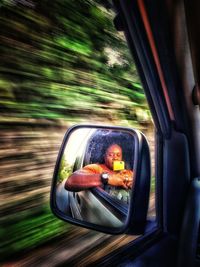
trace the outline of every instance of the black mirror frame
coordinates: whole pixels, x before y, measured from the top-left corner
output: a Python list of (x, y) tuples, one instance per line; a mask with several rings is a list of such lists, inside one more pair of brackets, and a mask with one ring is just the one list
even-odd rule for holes
[[(124, 233), (135, 234), (143, 234), (145, 229), (146, 224), (146, 220), (148, 209), (149, 198), (150, 188), (150, 179), (151, 177), (150, 172), (151, 168), (150, 165), (150, 156), (149, 147), (147, 141), (145, 137), (140, 131), (131, 129), (127, 127), (107, 126), (95, 125), (82, 124), (80, 125), (76, 125), (68, 129), (64, 137), (57, 159), (54, 171), (53, 178), (51, 186), (50, 201), (50, 206), (52, 211), (54, 215), (63, 220), (79, 226), (85, 227), (94, 230), (102, 232), (109, 234), (120, 234)], [(127, 131), (132, 133), (135, 139), (134, 164), (133, 168), (135, 173), (135, 182), (134, 187), (132, 191), (129, 212), (128, 212), (126, 221), (123, 227), (118, 228), (114, 228), (97, 225), (91, 223), (78, 220), (65, 215), (57, 208), (56, 203), (56, 180), (59, 168), (59, 164), (69, 137), (73, 131), (84, 127), (90, 128), (105, 129), (120, 130)]]

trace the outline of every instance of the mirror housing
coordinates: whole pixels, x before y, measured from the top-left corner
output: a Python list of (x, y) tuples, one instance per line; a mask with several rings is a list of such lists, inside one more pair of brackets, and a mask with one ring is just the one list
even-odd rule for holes
[[(52, 211), (57, 217), (63, 220), (80, 226), (110, 234), (119, 234), (123, 233), (136, 234), (140, 234), (144, 233), (148, 208), (150, 188), (150, 156), (149, 147), (146, 138), (140, 131), (122, 127), (91, 125), (77, 125), (70, 128), (66, 133), (58, 155), (53, 177), (51, 189), (50, 203)], [(76, 159), (72, 160), (73, 166), (72, 174), (64, 174), (67, 178), (59, 183), (59, 176), (61, 172), (61, 165), (65, 153), (71, 159), (69, 154), (73, 154), (69, 148), (73, 145), (78, 142), (75, 147), (79, 149), (82, 147), (82, 151), (92, 143), (95, 143), (96, 132), (101, 134), (101, 138), (98, 146), (104, 142), (105, 135), (111, 134), (111, 138), (112, 143), (116, 143), (116, 137), (122, 134), (123, 138), (122, 147), (131, 151), (133, 160), (132, 169), (133, 171), (134, 185), (132, 186), (129, 204), (127, 205), (117, 199), (112, 197), (108, 194), (100, 187), (89, 188), (89, 190), (79, 190), (77, 194), (77, 189), (72, 192), (73, 190), (66, 189), (67, 180), (71, 177), (71, 175), (84, 166), (83, 161), (87, 161), (88, 154), (86, 152), (82, 158), (76, 155)], [(112, 172), (123, 172), (125, 162), (121, 160), (112, 163), (114, 166)], [(85, 137), (81, 139), (80, 133), (88, 132), (90, 137)], [(132, 140), (124, 143), (125, 136), (131, 136)], [(83, 218), (82, 213), (85, 217), (85, 212), (88, 216)], [(134, 148), (130, 150), (131, 143)], [(75, 138), (75, 133), (79, 134)]]

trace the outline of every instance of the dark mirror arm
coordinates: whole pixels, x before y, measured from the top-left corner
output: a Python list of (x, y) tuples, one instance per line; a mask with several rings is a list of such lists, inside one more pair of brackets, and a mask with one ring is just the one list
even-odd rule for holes
[(130, 218), (129, 228), (127, 231), (128, 234), (142, 234), (145, 232), (146, 224), (147, 220), (146, 220), (148, 209), (149, 198), (150, 190), (151, 172), (150, 157), (150, 153), (148, 143), (144, 135), (142, 133), (141, 135), (140, 151), (139, 153), (138, 164), (136, 174), (139, 177), (136, 177), (136, 183), (135, 188), (137, 188), (133, 194), (133, 196), (132, 205), (130, 209), (131, 213), (129, 218)]

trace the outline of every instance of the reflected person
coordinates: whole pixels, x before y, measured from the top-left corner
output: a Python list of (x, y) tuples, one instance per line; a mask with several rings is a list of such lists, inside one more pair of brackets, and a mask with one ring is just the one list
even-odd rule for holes
[(104, 163), (102, 164), (99, 163), (87, 165), (81, 169), (76, 171), (71, 175), (70, 175), (65, 184), (65, 189), (76, 192), (87, 189), (97, 187), (101, 187), (107, 192), (111, 195), (116, 197), (121, 200), (128, 202), (128, 197), (127, 193), (131, 188), (133, 184), (133, 171), (125, 169), (119, 171), (113, 170), (114, 162), (118, 161), (122, 161), (123, 157), (122, 149), (120, 145), (114, 143), (108, 146), (105, 153), (104, 158)]

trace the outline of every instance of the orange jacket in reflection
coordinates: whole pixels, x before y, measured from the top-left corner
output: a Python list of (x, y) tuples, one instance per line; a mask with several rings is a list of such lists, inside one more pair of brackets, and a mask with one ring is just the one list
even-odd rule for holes
[(99, 164), (99, 163), (87, 165), (81, 169), (76, 171), (71, 175), (70, 175), (65, 184), (65, 189), (72, 191), (79, 191), (95, 187), (103, 187), (104, 185), (102, 181), (102, 174), (107, 173), (108, 175), (107, 184), (114, 187), (125, 189), (130, 189), (133, 184), (133, 171), (124, 169), (120, 171), (113, 171), (113, 165), (115, 161), (122, 161), (122, 149), (118, 144), (113, 144), (108, 147), (104, 156), (104, 164)]

